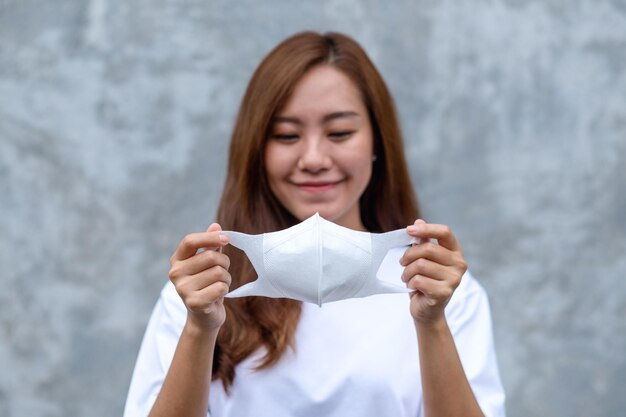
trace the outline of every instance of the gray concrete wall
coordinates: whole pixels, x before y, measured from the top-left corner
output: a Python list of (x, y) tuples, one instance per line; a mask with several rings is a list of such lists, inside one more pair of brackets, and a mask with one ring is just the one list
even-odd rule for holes
[(388, 81), (401, 115), (413, 177), (427, 220), (451, 224), (463, 244), (472, 269), (490, 294), (501, 373), (508, 393), (509, 417), (570, 416), (622, 417), (626, 409), (626, 41), (626, 2), (622, 0), (468, 1), (375, 1), (326, 0), (291, 6), (296, 2), (217, 1), (3, 0), (0, 7), (0, 416), (113, 416), (121, 413), (135, 357), (149, 313), (167, 276), (169, 256), (184, 233), (203, 229), (212, 221), (223, 180), (228, 137), (244, 86), (261, 57), (282, 38), (302, 29), (346, 31), (362, 42)]

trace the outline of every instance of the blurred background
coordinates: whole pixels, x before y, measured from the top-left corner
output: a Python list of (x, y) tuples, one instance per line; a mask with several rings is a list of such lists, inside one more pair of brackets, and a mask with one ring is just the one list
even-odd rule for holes
[(169, 257), (184, 234), (205, 229), (213, 220), (224, 177), (229, 136), (246, 83), (262, 57), (282, 39), (302, 29), (343, 31), (360, 41), (380, 69), (394, 95), (402, 124), (412, 176), (426, 220), (450, 224), (462, 243), (471, 269), (490, 295), (500, 369), (508, 397), (508, 417), (571, 416), (623, 417), (626, 407), (626, 41), (626, 1), (578, 0), (495, 1), (409, 0), (389, 2), (347, 0), (291, 1), (107, 0), (0, 0), (0, 416), (120, 416), (136, 355), (149, 314), (167, 277)]

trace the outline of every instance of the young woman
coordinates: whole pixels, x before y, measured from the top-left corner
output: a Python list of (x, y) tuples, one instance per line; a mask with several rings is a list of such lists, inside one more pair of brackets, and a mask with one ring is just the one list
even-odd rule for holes
[[(488, 300), (482, 288), (469, 273), (458, 242), (448, 227), (421, 221), (410, 182), (400, 132), (391, 97), (380, 75), (357, 42), (344, 35), (304, 32), (283, 41), (260, 63), (247, 88), (231, 139), (228, 172), (216, 222), (205, 232), (186, 235), (171, 258), (170, 282), (165, 286), (148, 325), (132, 380), (124, 416), (147, 416), (342, 416), (504, 416), (504, 397), (495, 360)], [(225, 293), (257, 278), (245, 255), (231, 246), (221, 229), (254, 234), (281, 230), (301, 222), (317, 212), (325, 219), (357, 231), (382, 232), (403, 228), (421, 243), (389, 251), (377, 276), (406, 283), (413, 293), (380, 295), (316, 305), (283, 298), (249, 297), (224, 299)]]

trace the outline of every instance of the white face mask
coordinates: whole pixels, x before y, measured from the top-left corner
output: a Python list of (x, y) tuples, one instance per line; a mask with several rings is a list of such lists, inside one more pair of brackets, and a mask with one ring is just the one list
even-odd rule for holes
[(389, 249), (410, 244), (416, 242), (404, 229), (378, 234), (356, 231), (337, 225), (322, 218), (317, 213), (306, 220), (285, 230), (257, 235), (251, 235), (230, 231), (221, 232), (229, 238), (231, 244), (243, 250), (248, 256), (258, 275), (257, 280), (242, 286), (231, 292), (225, 297), (262, 296), (277, 298), (288, 298), (318, 304), (352, 298), (364, 297), (376, 294), (399, 293), (407, 293), (411, 291), (404, 286), (379, 280), (375, 275)]

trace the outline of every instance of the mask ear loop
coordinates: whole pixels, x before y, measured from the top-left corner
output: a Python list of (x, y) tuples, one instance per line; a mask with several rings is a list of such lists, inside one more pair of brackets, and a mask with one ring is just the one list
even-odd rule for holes
[(220, 232), (230, 238), (230, 244), (244, 251), (252, 264), (258, 276), (256, 280), (246, 284), (228, 293), (225, 297), (230, 298), (259, 295), (275, 298), (285, 297), (285, 295), (274, 287), (270, 281), (266, 279), (265, 274), (263, 258), (263, 234), (252, 235), (231, 231)]

